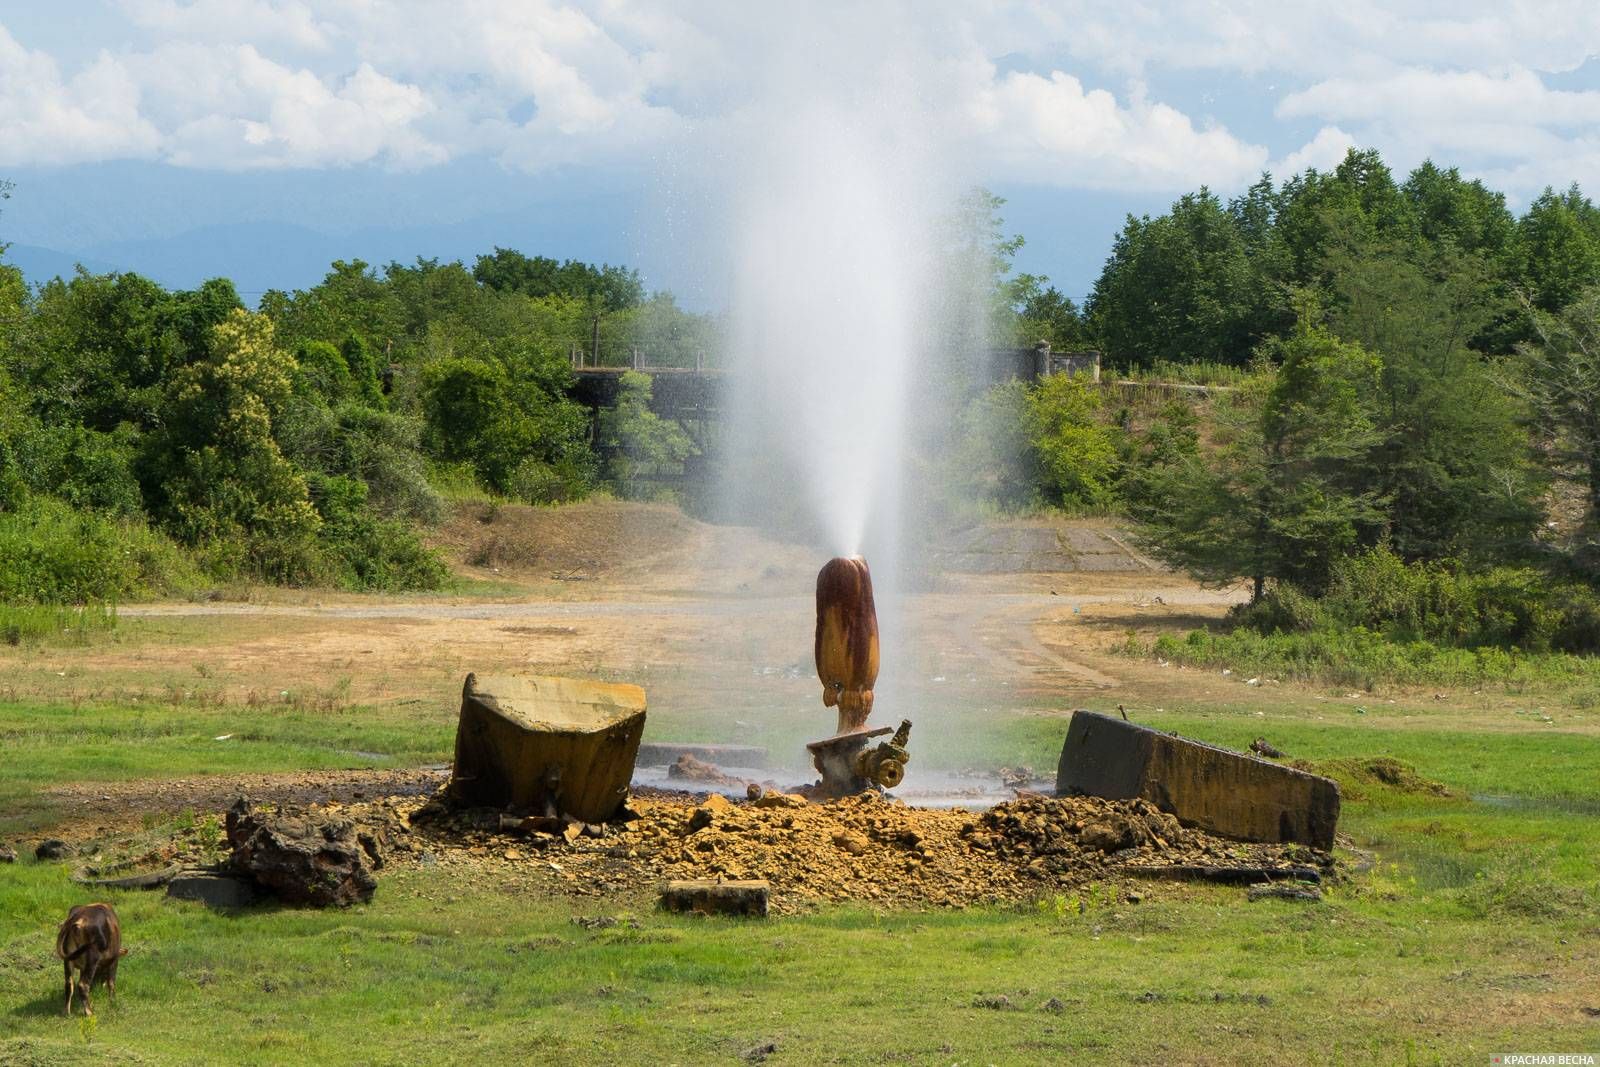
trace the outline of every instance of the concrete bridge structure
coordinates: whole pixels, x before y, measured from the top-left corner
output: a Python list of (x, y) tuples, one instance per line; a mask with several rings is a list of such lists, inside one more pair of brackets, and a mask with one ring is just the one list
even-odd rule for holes
[[(707, 366), (702, 356), (693, 367), (652, 365), (642, 351), (633, 349), (629, 365), (586, 366), (583, 350), (573, 352), (574, 398), (594, 412), (615, 402), (622, 375), (631, 370), (649, 375), (652, 380), (651, 409), (660, 415), (688, 423), (704, 423), (718, 419), (721, 387), (729, 372), (721, 368)], [(1053, 352), (1047, 343), (1030, 348), (996, 348), (987, 350), (973, 382), (982, 388), (1014, 379), (1031, 382), (1052, 374), (1082, 375), (1096, 383), (1101, 382), (1099, 351)]]

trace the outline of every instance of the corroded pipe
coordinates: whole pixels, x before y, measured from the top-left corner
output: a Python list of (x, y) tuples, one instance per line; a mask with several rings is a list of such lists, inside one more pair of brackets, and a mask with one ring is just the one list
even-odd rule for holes
[(823, 705), (838, 708), (838, 733), (863, 727), (872, 709), (873, 691), (879, 667), (879, 640), (870, 573), (865, 561), (859, 557), (831, 559), (818, 573), (816, 592), (817, 617), (815, 640), (816, 667), (823, 686)]

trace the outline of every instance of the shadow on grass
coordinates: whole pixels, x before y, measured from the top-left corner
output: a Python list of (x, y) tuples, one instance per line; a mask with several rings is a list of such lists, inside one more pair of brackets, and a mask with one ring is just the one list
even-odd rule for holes
[[(35, 999), (16, 1005), (10, 1013), (13, 1017), (26, 1018), (64, 1017), (65, 993), (64, 982), (58, 978), (54, 981), (51, 993), (38, 995)], [(81, 1001), (75, 996), (74, 1001), (74, 1013), (81, 1017)], [(97, 996), (101, 994), (101, 987), (96, 987)]]

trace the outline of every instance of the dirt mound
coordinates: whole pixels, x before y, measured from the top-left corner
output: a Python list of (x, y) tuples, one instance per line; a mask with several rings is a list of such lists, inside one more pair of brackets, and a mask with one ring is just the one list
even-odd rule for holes
[(1290, 763), (1294, 768), (1334, 779), (1338, 783), (1345, 799), (1363, 800), (1374, 789), (1403, 795), (1445, 797), (1453, 795), (1444, 784), (1421, 775), (1410, 765), (1389, 757), (1354, 757), (1329, 759), (1317, 761), (1297, 760)]
[(611, 582), (666, 592), (727, 593), (808, 589), (820, 554), (816, 549), (774, 541), (749, 528), (715, 526), (695, 520), (674, 506), (613, 500), (590, 500), (568, 505), (540, 507), (512, 504), (462, 504), (431, 540), (468, 573), (478, 577), (545, 582)]
[(410, 815), (417, 849), (422, 841), (446, 863), (463, 859), (549, 867), (575, 891), (654, 885), (667, 878), (762, 878), (771, 882), (773, 911), (795, 911), (823, 901), (861, 901), (894, 907), (959, 906), (1029, 899), (1054, 888), (1138, 873), (1138, 868), (1199, 867), (1289, 869), (1307, 862), (1307, 851), (1293, 846), (1243, 844), (1189, 830), (1144, 801), (1028, 797), (982, 812), (914, 808), (870, 794), (817, 805), (782, 793), (739, 804), (715, 794), (701, 800), (640, 796), (629, 803), (638, 818), (603, 828), (602, 836), (543, 834), (521, 836), (490, 829), (492, 813), (446, 813), (431, 805)]
[[(1281, 871), (1286, 879), (1310, 865), (1329, 869), (1331, 858), (1298, 846), (1241, 843), (1185, 828), (1147, 802), (1029, 795), (982, 812), (917, 808), (871, 794), (818, 804), (793, 795), (772, 792), (750, 801), (651, 790), (630, 799), (631, 818), (603, 826), (572, 825), (544, 833), (502, 828), (501, 813), (493, 810), (449, 811), (437, 800), (406, 796), (319, 805), (314, 814), (350, 823), (363, 846), (373, 842), (375, 866), (420, 865), (466, 877), (502, 880), (533, 891), (585, 896), (652, 896), (663, 880), (689, 878), (766, 879), (772, 886), (771, 907), (776, 913), (806, 910), (824, 902), (859, 901), (887, 907), (957, 907), (1026, 900), (1074, 886), (1138, 875), (1142, 870)], [(224, 848), (219, 825), (198, 833), (191, 827), (153, 850), (148, 839), (124, 842), (163, 862), (204, 862)], [(96, 849), (112, 855), (121, 850), (105, 840)]]
[(526, 575), (563, 580), (593, 579), (676, 552), (695, 537), (699, 524), (674, 507), (609, 500), (593, 500), (564, 506), (536, 507), (516, 504), (474, 503), (460, 505), (436, 534), (434, 542), (464, 566), (513, 576)]

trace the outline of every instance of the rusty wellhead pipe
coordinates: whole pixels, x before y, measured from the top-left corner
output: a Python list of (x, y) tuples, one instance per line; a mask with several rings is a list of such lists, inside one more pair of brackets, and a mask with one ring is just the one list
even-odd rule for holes
[(872, 711), (874, 687), (879, 669), (879, 639), (870, 572), (864, 558), (834, 558), (822, 567), (817, 578), (815, 652), (817, 672), (822, 683), (824, 706), (838, 708), (838, 733), (861, 729)]

